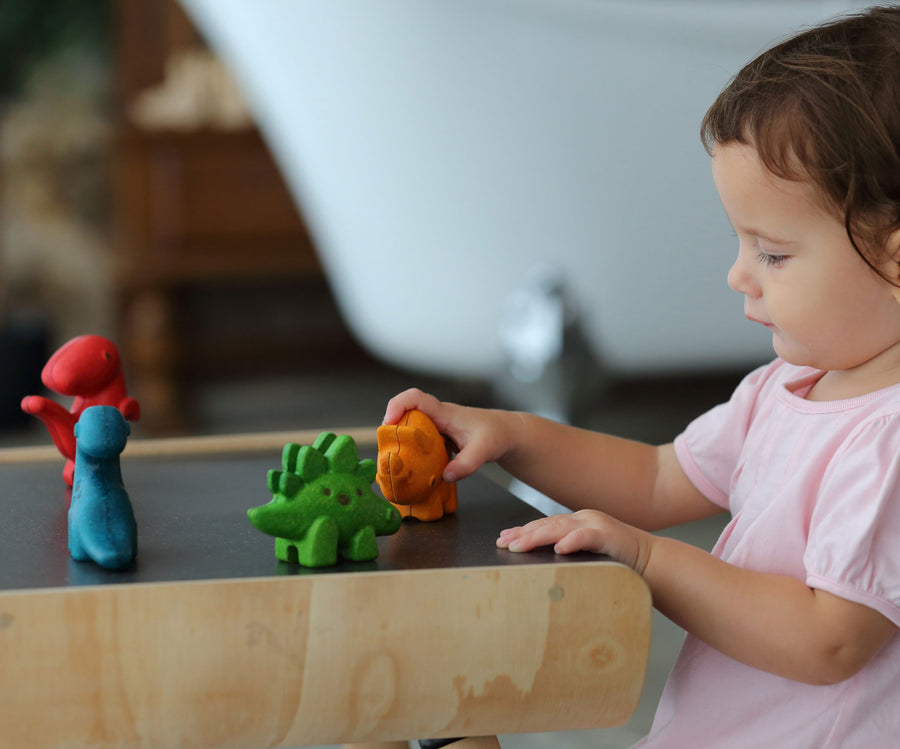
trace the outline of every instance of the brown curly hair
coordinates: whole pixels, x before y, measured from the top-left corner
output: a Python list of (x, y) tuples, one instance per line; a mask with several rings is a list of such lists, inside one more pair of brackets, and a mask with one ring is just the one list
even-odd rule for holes
[(886, 259), (889, 236), (900, 228), (900, 6), (879, 6), (805, 30), (773, 47), (742, 68), (711, 105), (702, 122), (701, 137), (709, 154), (716, 143), (752, 145), (767, 168), (777, 176), (792, 180), (808, 180), (819, 189), (826, 208), (841, 216), (853, 247), (873, 269), (892, 283), (898, 284), (898, 273), (892, 279), (880, 268)]

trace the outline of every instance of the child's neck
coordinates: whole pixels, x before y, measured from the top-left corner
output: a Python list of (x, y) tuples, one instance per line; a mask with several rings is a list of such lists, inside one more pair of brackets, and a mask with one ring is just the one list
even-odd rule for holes
[(811, 401), (832, 401), (856, 398), (900, 383), (900, 371), (892, 369), (875, 373), (868, 372), (862, 373), (855, 370), (837, 370), (827, 371), (808, 391), (805, 398)]

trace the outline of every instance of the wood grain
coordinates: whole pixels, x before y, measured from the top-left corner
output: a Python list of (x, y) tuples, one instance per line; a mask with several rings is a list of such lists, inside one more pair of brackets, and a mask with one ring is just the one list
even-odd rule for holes
[(0, 593), (0, 733), (6, 745), (43, 748), (89, 746), (104, 749), (175, 747), (255, 749), (264, 746), (290, 746), (593, 728), (621, 724), (631, 715), (641, 694), (650, 639), (650, 598), (645, 584), (632, 570), (610, 561), (561, 564), (317, 575), (217, 581), (115, 585)]

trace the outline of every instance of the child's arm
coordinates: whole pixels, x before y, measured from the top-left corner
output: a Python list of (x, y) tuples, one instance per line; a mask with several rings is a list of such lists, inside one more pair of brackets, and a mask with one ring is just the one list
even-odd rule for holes
[(408, 409), (418, 408), (429, 416), (440, 431), (456, 443), (459, 452), (444, 470), (444, 480), (455, 481), (469, 475), (486, 462), (494, 461), (518, 479), (574, 510), (590, 508), (603, 510), (628, 523), (644, 529), (654, 530), (722, 512), (722, 508), (707, 500), (682, 473), (671, 445), (655, 446), (576, 428), (524, 413), (470, 408), (442, 402), (418, 390), (408, 390), (392, 399), (387, 406), (384, 423), (396, 423)]
[(514, 476), (572, 508), (589, 508), (573, 514), (546, 518), (502, 532), (497, 545), (521, 552), (552, 543), (559, 554), (583, 550), (606, 554), (640, 572), (649, 585), (656, 607), (680, 626), (732, 658), (785, 677), (814, 684), (835, 683), (857, 672), (897, 630), (894, 624), (873, 609), (806, 586), (803, 582), (786, 576), (754, 572), (730, 565), (695, 547), (671, 539), (656, 537), (638, 528), (651, 530), (714, 514), (722, 509), (704, 498), (684, 474), (670, 444), (657, 447), (573, 428), (526, 414), (468, 408), (439, 401), (413, 389), (389, 401), (384, 423), (395, 423), (407, 409), (418, 408), (428, 414), (440, 431), (455, 441), (460, 451), (444, 472), (448, 481), (465, 477), (487, 461), (496, 461)]
[(501, 533), (497, 546), (523, 552), (539, 546), (554, 544), (558, 554), (584, 550), (607, 554), (638, 571), (649, 585), (655, 607), (681, 627), (728, 656), (745, 664), (794, 680), (814, 684), (832, 684), (853, 676), (868, 662), (897, 630), (897, 626), (874, 609), (807, 586), (801, 581), (788, 576), (750, 571), (727, 563), (696, 547), (668, 538), (655, 537), (596, 511), (546, 518)]

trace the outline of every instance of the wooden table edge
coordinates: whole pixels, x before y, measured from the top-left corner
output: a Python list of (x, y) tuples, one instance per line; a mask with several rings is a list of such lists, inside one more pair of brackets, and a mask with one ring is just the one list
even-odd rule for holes
[(634, 711), (643, 689), (650, 643), (650, 594), (644, 581), (629, 568), (607, 560), (564, 563), (122, 584), (0, 592), (0, 657), (6, 676), (0, 683), (0, 733), (21, 746), (62, 746), (67, 737), (86, 736), (103, 724), (101, 749), (186, 745), (212, 749), (228, 739), (231, 746), (296, 746), (596, 728), (624, 723)]
[[(157, 457), (244, 453), (279, 450), (287, 443), (311, 444), (324, 430), (352, 436), (359, 447), (370, 447), (376, 444), (376, 427), (358, 426), (334, 429), (276, 431), (239, 434), (133, 439), (129, 440), (123, 453), (124, 457)], [(52, 445), (27, 446), (0, 448), (0, 465), (61, 461), (60, 452)]]

